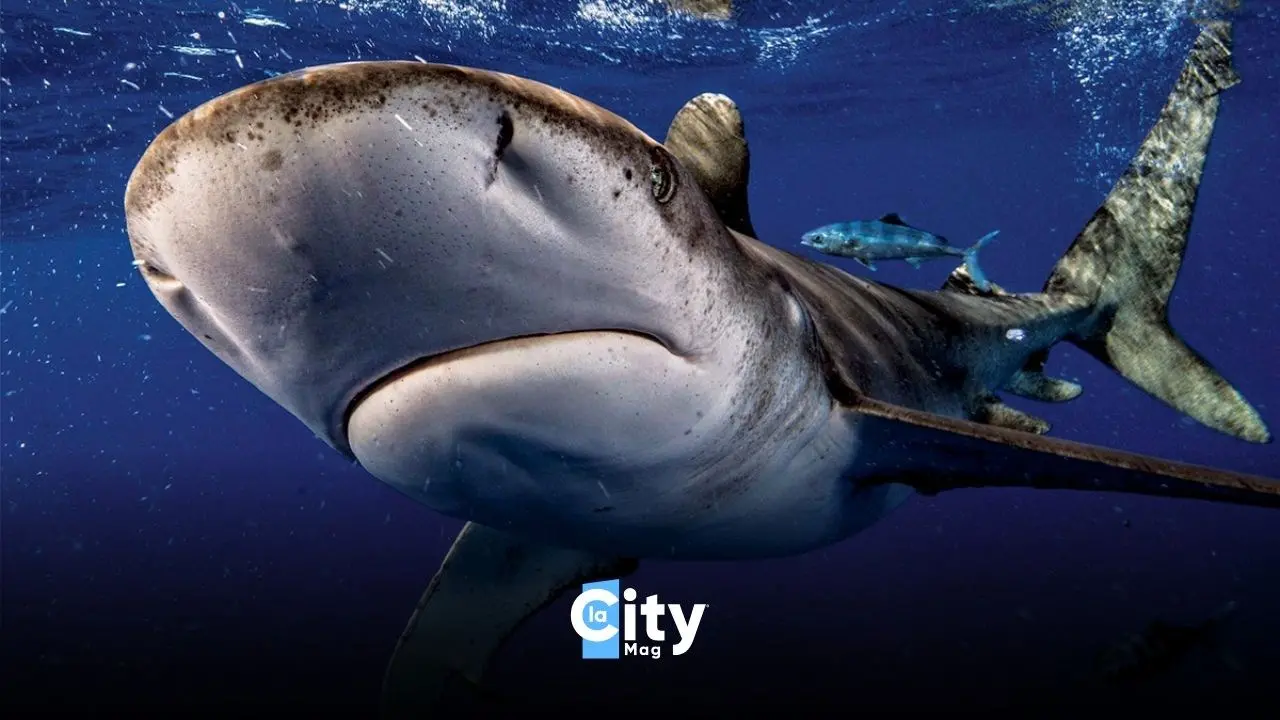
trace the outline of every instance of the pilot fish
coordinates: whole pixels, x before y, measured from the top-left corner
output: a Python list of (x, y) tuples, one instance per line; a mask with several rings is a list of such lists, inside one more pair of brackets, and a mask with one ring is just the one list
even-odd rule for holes
[(910, 225), (893, 212), (875, 220), (832, 223), (802, 234), (801, 244), (828, 255), (851, 258), (873, 271), (877, 260), (904, 260), (918, 268), (922, 260), (944, 257), (962, 257), (966, 267), (976, 286), (983, 291), (990, 290), (990, 284), (977, 262), (977, 252), (1000, 232), (996, 230), (984, 236), (967, 249), (961, 249), (951, 246), (946, 238)]

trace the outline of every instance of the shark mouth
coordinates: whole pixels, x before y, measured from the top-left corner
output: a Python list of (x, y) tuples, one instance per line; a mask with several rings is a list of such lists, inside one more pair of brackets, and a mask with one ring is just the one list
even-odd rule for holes
[(367, 400), (407, 377), (425, 371), (465, 360), (498, 353), (514, 352), (551, 343), (593, 336), (625, 336), (642, 340), (658, 346), (673, 356), (682, 356), (672, 348), (670, 342), (653, 334), (631, 329), (611, 328), (598, 328), (590, 330), (581, 330), (523, 335), (483, 342), (461, 348), (423, 356), (402, 365), (354, 391), (343, 407), (339, 436), (343, 441), (343, 454), (351, 457), (349, 433), (353, 413)]

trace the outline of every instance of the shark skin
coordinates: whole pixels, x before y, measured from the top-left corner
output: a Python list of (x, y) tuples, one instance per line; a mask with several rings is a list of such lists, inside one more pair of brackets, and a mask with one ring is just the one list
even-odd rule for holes
[(1258, 413), (1204, 360), (1179, 340), (1162, 314), (1181, 261), (1221, 91), (1233, 85), (1229, 22), (1207, 22), (1157, 124), (1114, 189), (1038, 293), (974, 292), (958, 278), (941, 291), (906, 290), (871, 282), (754, 239), (747, 207), (748, 154), (741, 116), (728, 97), (704, 94), (680, 111), (663, 145), (599, 106), (534, 81), (482, 70), (416, 63), (360, 62), (310, 68), (242, 88), (190, 111), (158, 136), (135, 168), (124, 197), (129, 237), (141, 274), (161, 304), (202, 344), (345, 456), (420, 504), (469, 522), (422, 598), (395, 650), (384, 687), (384, 713), (395, 718), (438, 712), (450, 685), (478, 683), (493, 655), (527, 617), (585, 579), (629, 573), (638, 559), (751, 559), (798, 554), (846, 539), (887, 515), (912, 495), (973, 487), (1022, 487), (1123, 492), (1280, 508), (1280, 481), (1049, 438), (1032, 422), (992, 410), (1002, 389), (1063, 401), (1076, 393), (1042, 376), (1049, 349), (1064, 340), (1079, 345), (1146, 391), (1213, 428), (1251, 443), (1271, 440)]
[(735, 12), (734, 3), (730, 0), (665, 0), (668, 11), (674, 14), (686, 15), (704, 20), (719, 21), (727, 21), (733, 19)]

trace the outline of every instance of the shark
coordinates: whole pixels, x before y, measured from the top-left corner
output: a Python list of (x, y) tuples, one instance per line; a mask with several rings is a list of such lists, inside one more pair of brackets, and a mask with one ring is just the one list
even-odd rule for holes
[(1213, 612), (1208, 618), (1195, 623), (1176, 623), (1158, 619), (1153, 620), (1141, 632), (1133, 633), (1106, 647), (1099, 653), (1097, 673), (1093, 683), (1102, 688), (1116, 688), (1133, 687), (1173, 670), (1197, 650), (1212, 650), (1230, 668), (1237, 669), (1241, 664), (1221, 645), (1225, 627), (1237, 611), (1238, 603), (1229, 600)]
[(236, 89), (193, 109), (159, 133), (136, 164), (123, 195), (128, 237), (138, 270), (155, 298), (192, 337), (341, 454), (414, 501), (466, 523), (416, 606), (388, 664), (381, 702), (387, 717), (421, 715), (457, 689), (476, 688), (502, 643), (528, 618), (583, 581), (626, 576), (647, 560), (763, 559), (797, 555), (851, 538), (918, 495), (994, 487), (1129, 493), (1275, 508), (1280, 505), (1280, 481), (1050, 437), (1046, 423), (1001, 403), (1001, 391), (1057, 403), (1079, 395), (1080, 386), (1045, 375), (1049, 350), (1064, 342), (1078, 346), (1142, 390), (1214, 430), (1250, 443), (1270, 442), (1270, 431), (1245, 397), (1169, 326), (1166, 310), (1181, 263), (1222, 92), (1236, 84), (1228, 20), (1203, 26), (1160, 115), (1124, 172), (1036, 293), (978, 286), (961, 265), (938, 290), (905, 289), (864, 279), (760, 241), (747, 202), (750, 156), (741, 113), (730, 97), (707, 92), (680, 108), (661, 143), (604, 107), (534, 80), (481, 69), (415, 62), (365, 61), (311, 67)]
[(732, 20), (735, 16), (736, 9), (732, 0), (665, 0), (665, 5), (669, 13), (679, 15), (685, 15), (703, 20), (722, 21)]

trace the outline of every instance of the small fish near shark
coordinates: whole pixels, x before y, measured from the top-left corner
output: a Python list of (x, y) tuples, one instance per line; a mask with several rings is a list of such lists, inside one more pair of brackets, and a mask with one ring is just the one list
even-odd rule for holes
[(914, 494), (997, 487), (1116, 492), (1280, 508), (1280, 481), (1044, 436), (1043, 427), (1002, 409), (997, 394), (1005, 390), (1053, 402), (1074, 398), (1080, 388), (1044, 376), (1049, 351), (1064, 340), (1079, 347), (1147, 393), (1219, 432), (1256, 444), (1272, 437), (1252, 405), (1168, 326), (1166, 308), (1177, 277), (1222, 91), (1235, 85), (1229, 21), (1203, 28), (1159, 118), (1120, 179), (1052, 271), (1041, 293), (978, 287), (962, 265), (938, 291), (909, 290), (874, 282), (766, 244), (755, 236), (747, 203), (749, 151), (738, 107), (724, 95), (699, 95), (677, 113), (662, 143), (597, 105), (542, 83), (492, 71), (417, 62), (356, 62), (308, 68), (234, 90), (185, 114), (157, 136), (134, 169), (124, 195), (128, 235), (140, 274), (158, 301), (195, 339), (344, 456), (416, 502), (467, 523), (424, 593), (393, 653), (382, 697), (386, 715), (421, 717), (450, 689), (478, 684), (497, 651), (527, 618), (585, 580), (624, 576), (645, 559), (759, 559), (800, 554), (850, 538), (884, 518)]
[[(1116, 708), (1134, 704), (1136, 709), (1151, 710), (1149, 691), (1179, 681), (1180, 677), (1200, 677), (1203, 672), (1240, 672), (1245, 668), (1229, 646), (1227, 629), (1238, 610), (1238, 602), (1231, 600), (1221, 605), (1206, 618), (1192, 622), (1174, 622), (1155, 618), (1143, 628), (1099, 647), (1094, 661), (1073, 678), (1067, 677), (1059, 690), (1048, 692), (1038, 689), (1012, 704), (1010, 716), (1027, 717), (1079, 717), (1099, 707)], [(1224, 708), (1238, 706), (1230, 698), (1214, 697), (1215, 709), (1225, 715)]]
[(1240, 663), (1220, 645), (1223, 626), (1234, 616), (1239, 605), (1234, 601), (1229, 601), (1217, 609), (1205, 620), (1191, 624), (1154, 620), (1140, 633), (1134, 633), (1103, 649), (1098, 658), (1098, 674), (1093, 680), (1097, 687), (1122, 688), (1139, 684), (1170, 671), (1196, 649), (1213, 649), (1233, 670)]
[(923, 260), (945, 257), (962, 257), (970, 278), (979, 290), (988, 291), (991, 285), (977, 263), (977, 254), (987, 243), (999, 234), (998, 230), (992, 231), (979, 239), (967, 249), (954, 248), (945, 237), (915, 227), (907, 223), (895, 212), (870, 221), (850, 221), (829, 224), (804, 233), (801, 238), (801, 244), (828, 255), (852, 258), (871, 271), (876, 271), (876, 260), (904, 260), (918, 269)]

